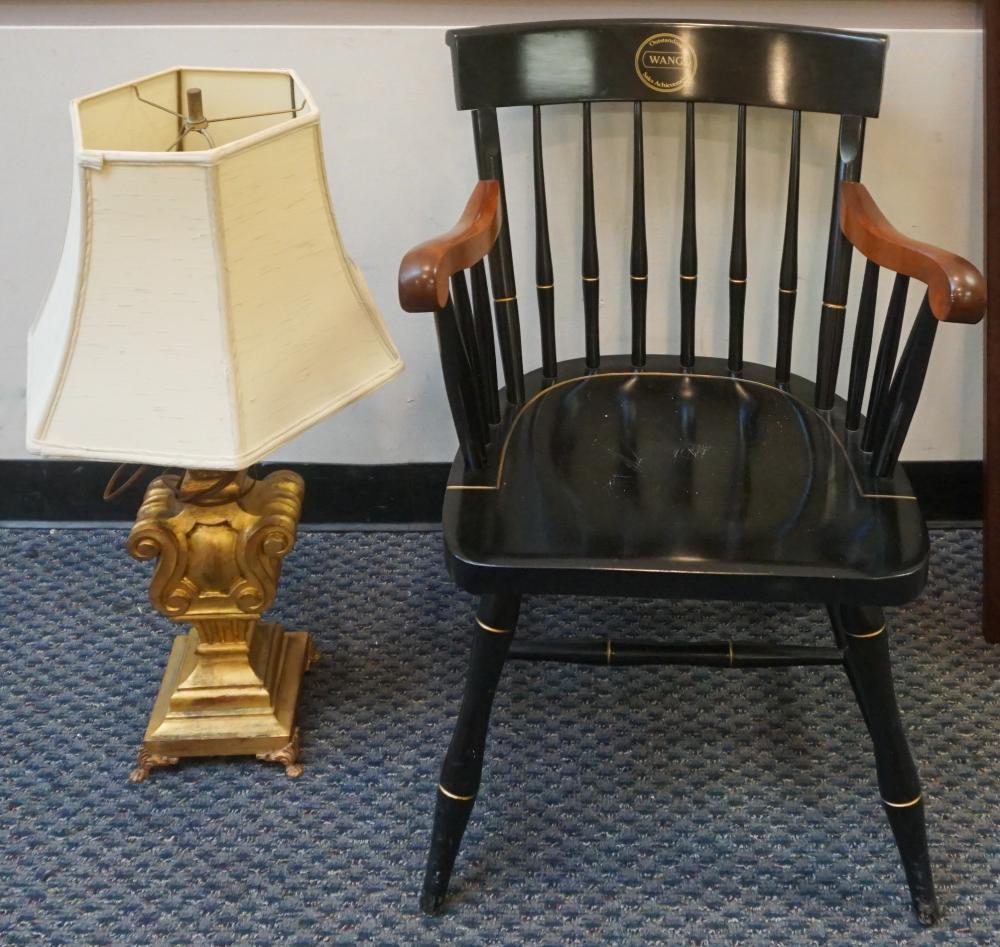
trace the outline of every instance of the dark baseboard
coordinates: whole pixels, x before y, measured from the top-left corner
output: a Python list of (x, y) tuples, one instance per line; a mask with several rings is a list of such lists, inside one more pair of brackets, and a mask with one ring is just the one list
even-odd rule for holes
[[(300, 472), (307, 486), (302, 522), (306, 524), (330, 524), (431, 523), (439, 521), (449, 463), (422, 463), (395, 465), (273, 464), (262, 465), (263, 472), (283, 466)], [(104, 502), (101, 494), (116, 465), (90, 462), (0, 460), (0, 521), (92, 522), (101, 521), (132, 521), (143, 495), (138, 485), (114, 501)], [(974, 522), (982, 519), (982, 464), (977, 461), (907, 462), (906, 467), (926, 518), (930, 521)]]
[(930, 522), (981, 522), (983, 518), (983, 466), (981, 461), (909, 461), (904, 464), (925, 518)]
[[(300, 473), (307, 483), (302, 519), (303, 524), (368, 523), (431, 523), (439, 521), (449, 467), (445, 462), (395, 465), (263, 464), (256, 469), (259, 476), (276, 469), (291, 469)], [(118, 498), (104, 502), (102, 492), (116, 467), (115, 463), (14, 460), (0, 460), (0, 521), (132, 521), (141, 502), (145, 485), (156, 470)]]

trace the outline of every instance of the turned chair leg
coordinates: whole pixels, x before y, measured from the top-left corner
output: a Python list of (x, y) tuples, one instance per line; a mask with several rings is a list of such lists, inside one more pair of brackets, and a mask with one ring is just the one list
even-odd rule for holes
[(454, 863), (479, 789), (484, 758), (484, 750), (493, 700), (504, 663), (512, 641), (520, 606), (520, 596), (489, 595), (482, 597), (476, 618), (465, 690), (454, 733), (443, 763), (437, 797), (432, 835), (420, 906), (426, 914), (438, 914), (445, 898)]
[(880, 609), (840, 605), (829, 609), (837, 643), (844, 648), (845, 667), (873, 741), (880, 793), (901, 857), (917, 918), (925, 927), (934, 924), (941, 916), (935, 892), (926, 837), (924, 808), (918, 776), (900, 719), (893, 683), (885, 620)]

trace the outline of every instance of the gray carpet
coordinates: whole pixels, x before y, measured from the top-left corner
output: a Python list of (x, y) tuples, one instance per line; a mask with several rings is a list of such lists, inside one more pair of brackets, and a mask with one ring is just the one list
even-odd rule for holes
[[(121, 530), (0, 530), (0, 730), (4, 746), (0, 793), (0, 941), (4, 944), (638, 944), (999, 943), (1000, 652), (980, 638), (980, 534), (972, 529), (935, 532), (931, 585), (918, 604), (890, 612), (900, 700), (923, 777), (933, 855), (946, 919), (927, 933), (915, 927), (892, 839), (879, 805), (867, 736), (843, 676), (835, 668), (733, 672), (664, 668), (629, 670), (511, 664), (498, 697), (483, 791), (457, 867), (448, 914), (433, 921), (418, 914), (417, 900), (437, 773), (460, 695), (472, 601), (452, 588), (441, 564), (440, 536), (426, 533), (303, 533), (288, 562), (274, 617), (314, 631), (325, 657), (308, 677), (301, 717), (306, 773), (293, 781), (279, 767), (243, 760), (192, 761), (133, 786), (127, 779), (167, 654), (171, 627), (145, 601), (148, 569), (125, 556)], [(800, 643), (829, 643), (824, 611), (806, 608), (529, 599), (523, 612), (524, 636), (558, 628), (594, 635), (609, 627), (620, 637), (657, 628), (664, 636), (751, 637), (780, 633)]]

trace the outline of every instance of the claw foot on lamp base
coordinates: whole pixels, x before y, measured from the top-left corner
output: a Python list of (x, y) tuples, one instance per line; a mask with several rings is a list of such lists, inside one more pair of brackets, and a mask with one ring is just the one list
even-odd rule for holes
[(179, 757), (160, 756), (151, 753), (143, 746), (139, 751), (136, 768), (130, 773), (129, 780), (134, 783), (142, 782), (147, 778), (153, 768), (171, 766), (176, 765), (179, 761)]
[(274, 762), (284, 765), (286, 776), (295, 778), (301, 775), (304, 767), (299, 761), (300, 737), (297, 727), (290, 742), (277, 751), (257, 753), (256, 758), (264, 762)]

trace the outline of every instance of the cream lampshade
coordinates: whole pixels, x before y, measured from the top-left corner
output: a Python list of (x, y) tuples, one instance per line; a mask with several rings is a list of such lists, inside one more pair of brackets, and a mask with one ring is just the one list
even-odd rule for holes
[(176, 68), (79, 99), (72, 103), (75, 161), (72, 206), (63, 255), (52, 289), (28, 339), (27, 440), (30, 450), (50, 455), (188, 468), (182, 476), (164, 474), (151, 482), (127, 543), (132, 556), (157, 560), (149, 595), (157, 610), (192, 629), (176, 638), (132, 778), (142, 781), (152, 769), (191, 756), (252, 754), (284, 765), (290, 776), (301, 772), (296, 711), (302, 676), (315, 654), (309, 634), (259, 620), (275, 596), (283, 558), (293, 546), (305, 488), (301, 476), (280, 470), (256, 482), (244, 469), (307, 427), (391, 379), (404, 367), (360, 275), (342, 247), (328, 197), (316, 104), (293, 72)]
[(344, 251), (330, 206), (321, 145), (318, 110), (308, 91), (292, 71), (175, 68), (75, 100), (71, 106), (75, 156), (72, 205), (63, 255), (52, 289), (28, 339), (27, 440), (29, 450), (49, 455), (224, 470), (244, 469), (306, 428), (389, 380), (404, 367), (360, 274)]

